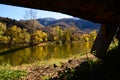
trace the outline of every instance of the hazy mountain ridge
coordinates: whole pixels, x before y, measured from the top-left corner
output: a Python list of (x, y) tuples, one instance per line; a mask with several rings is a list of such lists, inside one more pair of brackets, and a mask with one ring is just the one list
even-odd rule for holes
[(41, 24), (45, 26), (53, 26), (58, 25), (62, 26), (71, 27), (72, 26), (73, 28), (73, 26), (85, 31), (87, 29), (93, 30), (94, 29), (99, 29), (100, 25), (101, 24), (91, 22), (87, 20), (76, 18), (67, 18), (57, 19), (51, 18), (53, 20), (50, 20), (50, 18), (40, 18), (41, 19), (37, 19), (40, 23)]

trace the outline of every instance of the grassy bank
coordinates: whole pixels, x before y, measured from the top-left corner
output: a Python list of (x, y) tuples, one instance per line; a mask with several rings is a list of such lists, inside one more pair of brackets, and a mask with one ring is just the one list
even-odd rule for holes
[(25, 75), (27, 74), (25, 70), (19, 70), (11, 69), (10, 66), (6, 65), (2, 66), (0, 68), (0, 80), (18, 80), (24, 78)]

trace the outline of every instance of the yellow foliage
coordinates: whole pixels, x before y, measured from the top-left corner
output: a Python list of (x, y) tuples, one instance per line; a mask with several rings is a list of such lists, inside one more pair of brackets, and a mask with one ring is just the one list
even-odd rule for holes
[(95, 30), (94, 30), (90, 32), (90, 36), (92, 41), (94, 41), (95, 40), (97, 35), (97, 31)]
[(5, 31), (6, 29), (6, 24), (5, 24), (1, 22), (0, 23), (0, 31)]
[(36, 43), (43, 42), (44, 40), (48, 40), (45, 38), (47, 37), (47, 33), (44, 32), (40, 30), (38, 30), (32, 35), (34, 35), (33, 38), (34, 36), (34, 40)]
[(55, 36), (53, 37), (55, 41), (58, 40), (58, 36)]
[(90, 39), (90, 35), (88, 34), (83, 34), (82, 36), (81, 34), (81, 38), (83, 41), (87, 41), (87, 43)]
[(0, 43), (8, 43), (9, 39), (8, 37), (4, 36), (0, 36)]
[(94, 41), (95, 40), (97, 35), (97, 31), (95, 30), (92, 31), (88, 34), (82, 34), (81, 37), (80, 37), (82, 41), (88, 41), (86, 42), (90, 41)]

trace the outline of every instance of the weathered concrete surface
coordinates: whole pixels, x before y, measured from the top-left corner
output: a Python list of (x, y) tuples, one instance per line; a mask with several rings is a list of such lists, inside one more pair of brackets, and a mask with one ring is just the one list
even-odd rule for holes
[(95, 56), (101, 59), (105, 59), (104, 58), (106, 55), (107, 50), (110, 44), (113, 39), (114, 35), (115, 35), (117, 30), (118, 30), (118, 27), (114, 25), (108, 24), (102, 24), (97, 36), (96, 40), (95, 41), (91, 50), (91, 53), (95, 53)]
[(78, 17), (85, 19), (90, 20), (94, 22), (103, 23), (108, 23), (120, 25), (120, 1), (118, 0), (0, 0), (0, 3), (12, 5), (19, 6), (27, 7), (32, 8), (47, 10), (60, 12)]

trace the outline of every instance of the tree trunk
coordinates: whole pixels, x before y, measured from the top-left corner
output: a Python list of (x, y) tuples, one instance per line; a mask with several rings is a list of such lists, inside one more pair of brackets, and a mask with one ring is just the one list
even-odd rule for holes
[(102, 24), (97, 36), (93, 46), (91, 50), (92, 55), (93, 54), (100, 59), (103, 59), (105, 56), (108, 48), (111, 42), (112, 41), (115, 34), (118, 28), (117, 26), (113, 25), (106, 24)]

